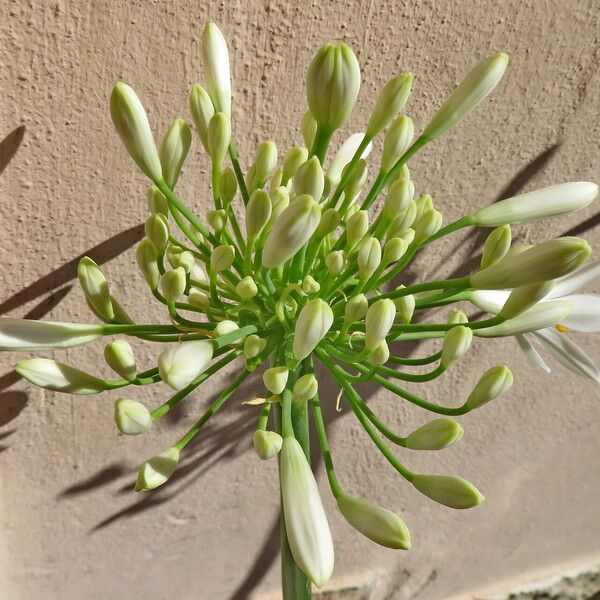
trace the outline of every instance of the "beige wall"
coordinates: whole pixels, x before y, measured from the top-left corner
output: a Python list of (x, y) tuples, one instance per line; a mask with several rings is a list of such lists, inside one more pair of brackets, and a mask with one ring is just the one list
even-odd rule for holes
[[(191, 85), (201, 79), (198, 42), (204, 21), (214, 19), (229, 38), (235, 89), (234, 130), (245, 165), (256, 141), (272, 136), (282, 149), (300, 141), (298, 123), (305, 106), (303, 74), (313, 51), (326, 40), (341, 39), (353, 45), (362, 66), (364, 82), (348, 133), (364, 125), (376, 90), (389, 75), (409, 69), (417, 76), (407, 109), (419, 128), (472, 62), (494, 49), (511, 54), (509, 73), (495, 94), (455, 132), (423, 151), (410, 165), (419, 192), (430, 191), (449, 221), (501, 195), (565, 180), (600, 179), (599, 73), (598, 64), (600, 31), (595, 1), (419, 2), (161, 1), (2, 1), (0, 28), (0, 138), (24, 125), (24, 140), (0, 178), (0, 300), (2, 313), (87, 322), (91, 317), (73, 280), (77, 258), (86, 252), (104, 263), (116, 296), (141, 321), (160, 315), (135, 270), (133, 249), (145, 214), (144, 180), (124, 152), (112, 128), (107, 108), (110, 88), (120, 78), (132, 84), (145, 103), (158, 136), (174, 116), (189, 118), (186, 97)], [(201, 389), (177, 414), (150, 434), (130, 440), (116, 434), (112, 419), (113, 396), (72, 398), (31, 388), (10, 373), (17, 355), (4, 354), (0, 363), (0, 600), (208, 599), (247, 598), (276, 591), (279, 575), (273, 540), (278, 496), (276, 465), (259, 463), (249, 446), (255, 413), (235, 403), (216, 420), (184, 459), (178, 477), (157, 493), (138, 498), (130, 489), (138, 463), (170, 444), (192, 421), (215, 389)], [(322, 488), (337, 548), (334, 588), (346, 580), (380, 578), (390, 597), (440, 600), (511, 579), (526, 580), (528, 573), (589, 560), (600, 551), (598, 388), (558, 367), (548, 376), (525, 365), (512, 340), (476, 343), (470, 357), (428, 390), (429, 397), (450, 403), (466, 394), (484, 368), (505, 360), (514, 370), (517, 384), (504, 400), (462, 420), (467, 433), (458, 446), (435, 455), (408, 456), (415, 469), (458, 473), (473, 480), (488, 497), (478, 509), (458, 513), (429, 502), (409, 488), (374, 450), (347, 410), (334, 414), (335, 389), (325, 394), (334, 455), (344, 486), (401, 512), (412, 530), (414, 550), (400, 554), (374, 546), (349, 529), (335, 511), (320, 470)], [(198, 208), (208, 206), (207, 162), (195, 139), (192, 158), (182, 178), (181, 195)], [(384, 391), (372, 396), (372, 406), (392, 427), (407, 432), (426, 418)], [(439, 244), (419, 265), (426, 277), (449, 272), (471, 252), (472, 239), (455, 250), (459, 238)], [(517, 228), (522, 239), (538, 241), (593, 219), (597, 206), (563, 220)], [(103, 372), (100, 344), (66, 352), (66, 361)], [(599, 361), (599, 338), (577, 336)], [(135, 396), (151, 404), (166, 396), (165, 388)], [(150, 366), (157, 348), (139, 347), (140, 363)], [(3, 159), (16, 146), (18, 131), (2, 147)], [(599, 229), (590, 229), (587, 236), (600, 247)]]

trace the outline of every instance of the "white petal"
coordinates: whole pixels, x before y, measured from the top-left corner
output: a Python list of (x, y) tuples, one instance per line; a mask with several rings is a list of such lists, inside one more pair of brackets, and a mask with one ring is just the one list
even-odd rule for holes
[(510, 294), (510, 291), (504, 290), (474, 290), (471, 294), (471, 302), (480, 309), (492, 314), (497, 314), (503, 307)]
[(600, 280), (600, 261), (595, 261), (584, 265), (583, 267), (570, 274), (558, 279), (555, 286), (546, 297), (546, 299), (558, 298), (572, 293), (586, 286), (594, 283)]
[(521, 334), (515, 336), (517, 343), (527, 359), (536, 366), (549, 373), (551, 370), (544, 361), (540, 355), (537, 351), (532, 345), (527, 338), (527, 334)]
[(582, 332), (596, 332), (600, 331), (600, 295), (588, 294), (580, 294), (576, 295), (570, 295), (563, 298), (571, 303), (573, 308), (569, 315), (560, 322), (569, 329)]
[[(327, 171), (327, 176), (333, 185), (337, 185), (341, 178), (343, 169), (351, 160), (364, 138), (365, 134), (360, 132), (350, 136), (342, 145), (338, 151), (334, 156), (330, 165)], [(372, 145), (370, 142), (360, 157), (365, 159), (371, 151)]]

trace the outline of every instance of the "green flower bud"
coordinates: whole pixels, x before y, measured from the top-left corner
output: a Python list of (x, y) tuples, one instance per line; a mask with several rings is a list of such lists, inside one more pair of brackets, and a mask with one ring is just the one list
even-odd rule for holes
[(467, 509), (476, 506), (484, 501), (484, 496), (476, 489), (474, 485), (462, 478), (453, 476), (433, 475), (426, 475), (416, 474), (411, 482), (416, 489), (433, 500), (441, 504), (457, 509)]
[(107, 389), (105, 381), (62, 363), (53, 360), (41, 358), (33, 358), (17, 362), (15, 369), (18, 374), (31, 383), (42, 388), (59, 392), (78, 395), (87, 395), (96, 394)]
[(267, 229), (270, 229), (279, 216), (289, 205), (289, 192), (285, 186), (279, 186), (273, 190), (270, 194), (272, 209)]
[(314, 374), (310, 373), (304, 375), (297, 380), (293, 388), (293, 400), (299, 402), (305, 402), (315, 397), (318, 392), (318, 382)]
[(309, 67), (306, 80), (308, 105), (311, 113), (317, 123), (322, 125), (331, 131), (339, 128), (345, 123), (352, 111), (359, 91), (361, 80), (360, 68), (357, 60), (351, 49), (345, 44), (335, 44), (329, 43), (322, 47), (314, 57)]
[(265, 349), (266, 345), (266, 340), (254, 334), (251, 334), (245, 338), (243, 348), (244, 357), (247, 359), (251, 359), (257, 356)]
[(273, 367), (266, 370), (263, 374), (263, 382), (268, 391), (275, 395), (281, 394), (285, 389), (289, 374), (288, 367), (280, 366), (278, 367)]
[(385, 339), (393, 325), (396, 313), (396, 309), (393, 301), (389, 299), (380, 299), (371, 304), (367, 310), (365, 322), (365, 330), (366, 334), (365, 341), (365, 348), (372, 353)]
[(451, 314), (447, 322), (447, 323), (452, 324), (464, 324), (469, 322), (468, 318), (464, 312), (460, 310), (454, 310)]
[(390, 354), (389, 348), (387, 342), (383, 341), (368, 357), (368, 360), (371, 365), (375, 367), (382, 366), (388, 361)]
[(381, 162), (381, 172), (388, 172), (405, 153), (411, 145), (414, 134), (414, 125), (412, 119), (405, 115), (401, 115), (391, 124), (385, 135), (384, 139)]
[[(383, 216), (391, 222), (400, 217), (403, 216), (414, 196), (414, 186), (413, 182), (407, 179), (399, 179), (389, 186), (387, 195), (384, 202), (383, 212)], [(408, 226), (412, 224), (411, 222)]]
[(435, 209), (431, 209), (426, 212), (414, 223), (413, 228), (415, 231), (415, 241), (420, 242), (427, 239), (436, 233), (440, 228), (442, 224), (443, 218), (441, 213)]
[[(416, 218), (417, 210), (416, 202), (411, 201), (403, 212), (393, 221), (388, 230), (388, 237), (398, 237), (411, 228)], [(414, 238), (414, 229), (413, 232), (413, 240)]]
[(320, 284), (310, 275), (306, 275), (302, 281), (301, 286), (302, 290), (305, 294), (309, 294), (316, 293), (320, 290)]
[(281, 186), (283, 178), (283, 169), (280, 167), (273, 171), (269, 184), (269, 189), (272, 191)]
[(331, 327), (334, 319), (333, 312), (327, 303), (321, 299), (317, 298), (306, 303), (300, 312), (296, 323), (293, 344), (293, 353), (295, 358), (300, 361), (309, 356), (316, 347), (325, 336)]
[[(404, 241), (407, 248), (413, 242), (415, 237), (415, 233), (414, 229), (410, 228), (408, 228), (401, 232), (396, 236), (394, 236)], [(390, 237), (394, 237), (392, 236), (387, 236)]]
[(188, 295), (188, 303), (196, 307), (203, 308), (209, 306), (210, 302), (210, 299), (208, 295), (205, 291), (193, 288)]
[(191, 273), (191, 272), (196, 264), (195, 258), (192, 252), (174, 246), (169, 247), (168, 259), (169, 263), (173, 269), (183, 268), (186, 273)]
[(166, 272), (160, 277), (160, 286), (163, 295), (168, 302), (175, 302), (184, 293), (186, 286), (186, 273), (182, 266)]
[(155, 182), (162, 179), (162, 171), (159, 157), (145, 110), (139, 99), (132, 88), (125, 83), (119, 82), (113, 88), (110, 100), (110, 112), (113, 123), (123, 143), (131, 157), (146, 176)]
[[(363, 159), (359, 159), (355, 165), (349, 178), (344, 188), (344, 195), (346, 199), (355, 199), (360, 193), (367, 179), (368, 173), (367, 162)], [(344, 169), (343, 176), (345, 176), (346, 169)]]
[(460, 424), (455, 420), (448, 418), (437, 418), (422, 426), (410, 434), (406, 439), (406, 447), (415, 450), (439, 450), (448, 447), (461, 439), (464, 432)]
[(206, 152), (209, 153), (208, 138), (208, 126), (215, 113), (214, 107), (209, 95), (204, 88), (197, 83), (192, 89), (189, 96), (189, 104), (191, 113), (197, 130), (203, 146)]
[(501, 289), (517, 287), (533, 283), (557, 278), (566, 275), (575, 270), (588, 258), (591, 251), (589, 244), (583, 239), (575, 237), (565, 237), (543, 242), (517, 255), (508, 255), (497, 263), (477, 273), (470, 276), (471, 287), (482, 289)]
[(164, 180), (172, 190), (175, 186), (191, 145), (192, 135), (191, 129), (183, 119), (177, 118), (172, 124), (162, 142), (159, 150), (159, 154)]
[(32, 320), (28, 319), (18, 319), (7, 317), (0, 317), (0, 350), (26, 350), (33, 349), (66, 348), (87, 344), (103, 335), (102, 326), (94, 325)]
[(220, 272), (229, 269), (233, 263), (235, 255), (235, 250), (233, 246), (229, 245), (222, 245), (214, 248), (210, 256), (210, 269), (215, 272)]
[(387, 240), (383, 250), (383, 257), (382, 262), (386, 265), (396, 262), (404, 255), (407, 249), (408, 245), (403, 239), (396, 237)]
[(489, 56), (480, 62), (475, 68), (470, 71), (437, 112), (424, 131), (422, 137), (429, 141), (435, 139), (455, 126), (489, 94), (500, 81), (505, 72), (508, 61), (508, 55), (501, 53), (497, 53)]
[(321, 217), (321, 209), (310, 195), (301, 195), (296, 198), (280, 215), (274, 223), (265, 243), (262, 256), (262, 263), (264, 267), (269, 269), (281, 266), (292, 257), (306, 244), (317, 228)]
[[(214, 329), (214, 332), (217, 337), (223, 336), (238, 330), (240, 326), (235, 322), (228, 319), (224, 319), (218, 323)], [(230, 345), (241, 345), (244, 341), (240, 339)]]
[(158, 358), (158, 367), (160, 376), (165, 383), (175, 390), (180, 390), (184, 388), (205, 371), (212, 358), (213, 352), (213, 346), (209, 341), (201, 340), (199, 341), (188, 341), (170, 344), (168, 348), (161, 353)]
[(366, 281), (374, 274), (381, 262), (382, 253), (380, 241), (376, 238), (370, 237), (365, 240), (361, 245), (357, 258), (359, 279)]
[(281, 450), (283, 439), (279, 434), (273, 431), (256, 430), (253, 435), (253, 444), (258, 457), (262, 460), (267, 460), (276, 456)]
[(147, 196), (148, 208), (151, 214), (162, 214), (168, 218), (169, 212), (168, 202), (166, 198), (158, 188), (154, 187), (149, 187), (147, 190)]
[(123, 339), (117, 339), (107, 344), (104, 349), (104, 357), (108, 365), (119, 375), (123, 378), (129, 381), (133, 381), (136, 377), (137, 373), (137, 367), (133, 350), (129, 342)]
[[(414, 295), (411, 294), (394, 299), (394, 303), (397, 311), (397, 316), (402, 324), (409, 324), (411, 321), (414, 313), (416, 302)], [(395, 289), (398, 290), (405, 288), (405, 285), (400, 285)]]
[(449, 368), (452, 364), (466, 353), (470, 346), (473, 338), (473, 330), (462, 325), (458, 325), (447, 331), (444, 337), (440, 365), (444, 368)]
[(212, 210), (208, 211), (206, 215), (208, 223), (214, 228), (215, 233), (219, 233), (223, 230), (227, 223), (227, 212), (223, 209), (216, 210)]
[(255, 297), (258, 292), (258, 289), (256, 284), (251, 276), (245, 276), (236, 286), (236, 293), (238, 294), (242, 301), (247, 301)]
[(410, 535), (407, 527), (400, 517), (391, 511), (364, 500), (342, 492), (336, 499), (339, 510), (350, 525), (369, 539), (383, 546), (395, 549), (410, 550), (411, 546)]
[(474, 410), (495, 399), (510, 388), (513, 382), (513, 376), (510, 370), (504, 365), (497, 365), (488, 370), (480, 379), (472, 391), (465, 403), (465, 407), (469, 410)]
[[(365, 134), (360, 132), (352, 135), (345, 140), (333, 157), (327, 172), (326, 178), (329, 182), (331, 186), (337, 186), (341, 180), (343, 172), (354, 156), (360, 146), (364, 140)], [(369, 142), (359, 159), (365, 159), (370, 153), (373, 145)]]
[(259, 180), (264, 181), (273, 172), (277, 165), (278, 152), (275, 142), (269, 140), (262, 142), (258, 145), (255, 156), (255, 161), (256, 169)]
[(319, 239), (324, 237), (330, 233), (332, 233), (340, 223), (340, 215), (338, 211), (332, 208), (329, 208), (322, 214), (320, 222), (318, 227), (316, 231), (316, 237)]
[(305, 147), (309, 149), (312, 147), (317, 128), (317, 123), (309, 110), (303, 116), (301, 124), (301, 130)]
[(325, 256), (325, 263), (330, 274), (335, 277), (341, 274), (343, 270), (344, 266), (345, 257), (343, 251), (334, 251)]
[(145, 239), (140, 242), (136, 251), (136, 260), (139, 268), (148, 284), (152, 290), (156, 290), (158, 287), (160, 276), (157, 261), (157, 252), (154, 246), (149, 240)]
[(308, 160), (308, 150), (304, 147), (292, 147), (284, 157), (282, 171), (282, 181), (288, 181), (294, 176), (300, 166)]
[(212, 117), (208, 127), (207, 136), (208, 147), (207, 151), (214, 165), (220, 168), (227, 154), (231, 138), (231, 130), (229, 118), (223, 112), (218, 112)]
[(367, 126), (367, 135), (372, 138), (385, 128), (400, 112), (404, 106), (407, 100), (411, 90), (413, 79), (412, 73), (405, 73), (393, 78), (382, 88)]
[(234, 172), (231, 168), (228, 167), (221, 172), (219, 183), (221, 200), (224, 207), (228, 207), (235, 197), (238, 188), (237, 179)]
[(79, 262), (77, 271), (78, 279), (88, 303), (94, 312), (104, 321), (112, 321), (115, 317), (112, 301), (107, 281), (102, 271), (94, 261), (88, 257), (84, 257)]
[(359, 210), (349, 218), (346, 220), (346, 232), (347, 248), (351, 249), (364, 237), (368, 230), (369, 224), (368, 214), (366, 210)]
[(555, 285), (555, 281), (551, 280), (546, 282), (539, 282), (513, 289), (511, 293), (500, 311), (499, 316), (505, 319), (511, 319), (515, 317), (519, 314), (526, 311), (535, 305), (549, 293)]
[(202, 37), (201, 46), (201, 52), (208, 92), (216, 111), (220, 111), (229, 117), (231, 116), (231, 86), (229, 57), (227, 44), (219, 28), (214, 23), (210, 22), (205, 25)]
[(248, 241), (253, 241), (257, 239), (268, 222), (270, 218), (272, 209), (270, 197), (268, 193), (260, 189), (253, 192), (246, 207), (246, 231)]
[(145, 230), (146, 236), (152, 243), (158, 252), (164, 252), (169, 240), (169, 231), (168, 222), (165, 216), (159, 213), (160, 214), (154, 214), (149, 216), (145, 223)]
[(115, 422), (119, 431), (126, 435), (138, 435), (146, 432), (152, 426), (152, 418), (147, 408), (139, 402), (128, 399), (119, 398), (115, 404)]
[(165, 483), (173, 474), (178, 464), (180, 457), (180, 451), (175, 447), (171, 447), (161, 454), (152, 458), (140, 467), (135, 487), (135, 492), (148, 491), (154, 489)]
[(308, 194), (315, 200), (320, 200), (323, 193), (324, 185), (324, 175), (321, 165), (317, 156), (313, 156), (306, 162), (301, 165), (297, 170), (293, 178), (293, 188), (296, 195)]
[(509, 225), (504, 225), (493, 230), (487, 238), (485, 242), (480, 265), (482, 270), (497, 263), (506, 255), (510, 248), (511, 244), (511, 229)]
[(353, 297), (348, 300), (345, 307), (344, 322), (352, 324), (364, 318), (367, 313), (368, 308), (368, 301), (365, 295), (361, 293)]

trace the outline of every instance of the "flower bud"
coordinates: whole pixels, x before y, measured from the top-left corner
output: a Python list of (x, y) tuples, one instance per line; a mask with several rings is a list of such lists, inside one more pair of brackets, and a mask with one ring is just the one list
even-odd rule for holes
[(149, 240), (145, 239), (140, 242), (136, 250), (136, 260), (139, 268), (148, 284), (152, 290), (157, 290), (160, 278), (160, 274), (157, 262), (157, 252), (154, 246)]
[(325, 256), (325, 263), (330, 274), (335, 277), (341, 274), (343, 270), (345, 260), (343, 251), (334, 251)]
[(472, 216), (476, 225), (486, 227), (492, 227), (507, 224), (519, 224), (552, 217), (559, 216), (580, 210), (592, 202), (598, 194), (598, 186), (590, 182), (581, 181), (559, 184), (523, 194), (494, 203), (476, 212)]
[(235, 250), (233, 246), (229, 245), (222, 245), (214, 248), (210, 256), (210, 269), (215, 272), (220, 272), (229, 269), (233, 263), (235, 255)]
[(387, 236), (390, 238), (396, 237), (404, 241), (407, 249), (414, 240), (415, 236), (415, 232), (413, 228), (408, 228), (401, 232), (396, 236)]
[(246, 231), (248, 241), (253, 241), (257, 239), (268, 222), (270, 218), (272, 209), (269, 194), (261, 189), (257, 189), (252, 194), (246, 207)]
[(109, 289), (107, 281), (102, 271), (92, 259), (86, 256), (79, 261), (77, 272), (79, 282), (82, 288), (88, 303), (94, 312), (103, 320), (108, 322), (113, 320), (115, 316)]
[(180, 457), (180, 451), (175, 447), (171, 447), (161, 454), (152, 458), (140, 467), (135, 487), (135, 492), (148, 491), (154, 489), (165, 483), (173, 474), (178, 464)]
[(304, 147), (299, 146), (295, 147), (292, 147), (286, 154), (283, 161), (282, 172), (282, 181), (288, 182), (295, 174), (300, 166), (308, 160), (308, 150)]
[(207, 151), (214, 165), (220, 168), (227, 154), (231, 138), (231, 129), (229, 117), (220, 111), (212, 117), (208, 127), (207, 136), (208, 147)]
[(376, 238), (370, 237), (365, 240), (361, 245), (357, 258), (359, 279), (365, 281), (369, 279), (374, 274), (381, 262), (382, 253), (380, 241)]
[(132, 348), (128, 341), (121, 339), (117, 339), (107, 344), (104, 349), (104, 357), (108, 365), (119, 375), (123, 378), (129, 381), (133, 381), (136, 377), (137, 369), (134, 353)]
[(331, 327), (334, 319), (333, 312), (327, 303), (321, 299), (317, 298), (306, 303), (300, 312), (296, 323), (293, 344), (293, 353), (295, 358), (300, 361), (309, 356), (319, 343), (325, 336)]
[(212, 358), (213, 354), (213, 346), (210, 342), (203, 340), (198, 341), (188, 341), (170, 344), (169, 347), (160, 354), (158, 360), (158, 367), (161, 378), (165, 383), (175, 390), (180, 390), (187, 386), (202, 373), (206, 369)]
[(453, 310), (447, 322), (449, 324), (464, 324), (469, 322), (468, 318), (464, 312), (460, 310)]
[(435, 209), (430, 209), (422, 215), (413, 226), (415, 233), (415, 241), (418, 243), (429, 238), (439, 230), (442, 224), (443, 218), (441, 213)]
[(223, 209), (216, 210), (211, 210), (207, 212), (207, 220), (209, 224), (214, 228), (215, 233), (219, 233), (223, 230), (227, 223), (227, 212)]
[[(394, 299), (394, 303), (397, 311), (397, 316), (402, 324), (409, 324), (411, 321), (414, 313), (416, 302), (414, 295), (410, 294)], [(405, 285), (400, 285), (395, 289), (398, 290), (405, 288)]]
[(317, 124), (310, 111), (306, 111), (302, 118), (301, 127), (301, 131), (306, 148), (310, 149), (312, 147), (317, 128)]
[(381, 171), (387, 173), (405, 153), (411, 145), (414, 134), (414, 125), (412, 119), (405, 115), (401, 115), (391, 124), (385, 135), (384, 139), (381, 162)]
[(152, 180), (156, 182), (162, 179), (161, 165), (158, 152), (152, 134), (145, 110), (139, 99), (132, 88), (125, 83), (119, 82), (113, 88), (110, 100), (110, 113), (115, 127), (126, 149), (141, 170)]
[(473, 389), (465, 403), (465, 407), (469, 410), (474, 410), (495, 399), (510, 388), (513, 382), (513, 376), (510, 370), (504, 365), (497, 365), (488, 370), (480, 379)]
[(351, 298), (346, 302), (344, 318), (344, 322), (352, 324), (364, 318), (367, 313), (368, 307), (368, 301), (365, 295), (361, 293)]
[(171, 246), (168, 255), (168, 259), (169, 263), (173, 269), (182, 268), (187, 273), (191, 273), (194, 268), (197, 264), (194, 255), (190, 251), (175, 247), (176, 246)]
[(152, 243), (157, 251), (162, 253), (165, 250), (169, 240), (169, 229), (166, 217), (162, 214), (154, 214), (149, 216), (145, 223), (145, 230), (146, 236)]
[(406, 447), (415, 450), (439, 450), (447, 447), (453, 444), (462, 438), (464, 431), (460, 424), (455, 420), (448, 418), (437, 418), (424, 425), (413, 432), (406, 438)]
[(500, 81), (505, 72), (509, 57), (501, 52), (487, 57), (478, 64), (475, 68), (470, 71), (437, 112), (421, 136), (428, 141), (435, 139), (455, 126), (489, 94)]
[(344, 222), (347, 223), (350, 218), (351, 217), (355, 214), (360, 211), (360, 205), (356, 203), (352, 204), (349, 205), (344, 214)]
[(267, 141), (262, 142), (258, 145), (255, 156), (255, 161), (256, 169), (259, 180), (264, 181), (273, 172), (277, 165), (277, 159), (278, 155), (276, 143), (268, 139)]
[(256, 284), (251, 276), (245, 276), (236, 286), (236, 293), (238, 294), (242, 301), (247, 301), (255, 297), (258, 292), (258, 289)]
[(128, 399), (119, 398), (115, 404), (115, 422), (119, 431), (126, 435), (138, 435), (146, 432), (152, 426), (152, 418), (147, 408), (139, 402)]
[(96, 394), (107, 389), (105, 381), (57, 361), (43, 358), (33, 358), (17, 362), (15, 369), (18, 374), (31, 383), (42, 388), (59, 392), (80, 395)]
[(409, 531), (402, 519), (391, 511), (364, 500), (342, 492), (336, 499), (339, 510), (350, 525), (369, 539), (383, 546), (395, 549), (410, 550), (411, 544)]
[(510, 248), (511, 244), (511, 229), (509, 225), (504, 225), (493, 230), (487, 238), (485, 242), (480, 265), (482, 270), (497, 263), (506, 255)]
[(322, 587), (329, 579), (333, 570), (334, 556), (333, 542), (314, 476), (302, 448), (294, 437), (285, 437), (283, 442), (280, 454), (280, 484), (286, 533), (294, 561), (317, 587)]
[(221, 172), (219, 184), (221, 200), (224, 207), (228, 207), (235, 197), (238, 188), (237, 179), (234, 172), (231, 168), (228, 167)]
[[(388, 230), (388, 237), (399, 237), (411, 227), (416, 219), (417, 207), (415, 202), (411, 201), (403, 212), (393, 221)], [(412, 236), (414, 240), (414, 229)]]
[(147, 196), (148, 208), (151, 214), (162, 214), (168, 218), (169, 213), (169, 209), (167, 199), (158, 188), (154, 187), (149, 187), (147, 190)]
[(208, 295), (205, 291), (192, 288), (188, 295), (188, 303), (196, 307), (203, 308), (209, 306), (210, 302), (210, 299)]
[(319, 292), (320, 288), (320, 284), (310, 275), (306, 275), (302, 281), (301, 285), (302, 291), (306, 294), (311, 294)]
[(404, 106), (407, 100), (411, 90), (413, 79), (412, 73), (405, 73), (393, 78), (382, 88), (368, 123), (367, 128), (367, 135), (372, 138), (385, 128), (400, 112)]
[(536, 304), (547, 295), (555, 285), (555, 281), (551, 280), (546, 282), (539, 282), (513, 289), (498, 315), (505, 319), (511, 319), (515, 317), (519, 314), (526, 311)]
[(465, 354), (469, 348), (471, 344), (473, 336), (473, 331), (469, 328), (462, 325), (458, 325), (448, 330), (445, 335), (444, 338), (440, 363), (441, 367), (447, 369), (457, 360)]
[[(223, 336), (238, 330), (240, 326), (235, 322), (229, 319), (225, 319), (219, 322), (218, 322), (214, 329), (214, 333), (216, 337)], [(232, 345), (240, 345), (244, 342), (241, 339), (231, 344)]]
[(475, 487), (474, 485), (462, 478), (454, 476), (432, 475), (426, 475), (416, 474), (411, 482), (416, 489), (433, 500), (448, 507), (458, 509), (465, 509), (474, 507), (483, 502), (485, 498)]
[(365, 327), (366, 336), (365, 339), (365, 348), (372, 353), (385, 339), (393, 325), (396, 313), (396, 309), (393, 301), (389, 299), (381, 299), (374, 302), (368, 309), (366, 314)]
[(364, 237), (368, 230), (369, 224), (368, 214), (366, 210), (359, 210), (349, 218), (346, 220), (346, 232), (347, 248), (351, 249)]
[(470, 276), (470, 283), (472, 287), (482, 289), (500, 289), (518, 287), (541, 281), (545, 281), (563, 276), (577, 269), (588, 257), (591, 251), (589, 244), (584, 239), (573, 237), (564, 237), (543, 242), (517, 255), (508, 255), (497, 263)]
[(231, 88), (229, 54), (226, 41), (218, 27), (210, 21), (205, 27), (202, 36), (201, 51), (208, 92), (216, 111), (219, 111), (231, 117)]
[(289, 205), (289, 192), (286, 187), (280, 186), (273, 190), (270, 194), (272, 209), (267, 229), (270, 229), (279, 216)]
[(404, 255), (407, 249), (408, 245), (403, 239), (396, 237), (386, 240), (386, 242), (383, 251), (383, 257), (382, 261), (386, 266), (396, 262)]
[[(326, 174), (331, 186), (337, 186), (342, 178), (342, 174), (345, 168), (351, 161), (365, 137), (364, 133), (360, 132), (354, 134), (347, 138), (332, 159)], [(364, 159), (369, 156), (373, 144), (369, 143), (359, 158)]]
[(338, 211), (332, 208), (328, 208), (324, 213), (323, 211), (320, 222), (318, 227), (316, 231), (316, 236), (319, 240), (324, 237), (330, 233), (334, 231), (340, 222), (340, 215)]
[(295, 382), (293, 389), (293, 400), (299, 402), (305, 402), (315, 397), (318, 391), (318, 382), (314, 374), (310, 373), (302, 376)]
[(311, 113), (317, 123), (324, 126), (331, 131), (339, 128), (345, 123), (352, 111), (359, 91), (361, 80), (360, 68), (357, 60), (352, 50), (345, 44), (334, 44), (330, 43), (323, 46), (314, 57), (309, 67), (306, 80), (308, 105)]
[(382, 366), (388, 361), (390, 354), (389, 348), (387, 342), (383, 341), (374, 351), (369, 354), (368, 360), (371, 365), (375, 367)]
[(262, 256), (262, 263), (265, 268), (274, 268), (282, 265), (296, 254), (308, 241), (318, 226), (321, 216), (321, 209), (310, 195), (301, 195), (296, 198), (280, 215), (274, 224), (266, 240)]
[(273, 431), (256, 430), (253, 435), (253, 444), (258, 457), (262, 460), (267, 460), (276, 456), (281, 450), (283, 439), (279, 434)]
[(323, 193), (324, 185), (324, 175), (321, 165), (317, 156), (313, 156), (306, 162), (301, 165), (297, 170), (293, 178), (293, 188), (296, 195), (308, 194), (314, 199), (319, 201)]
[(266, 346), (266, 340), (254, 334), (251, 334), (245, 338), (243, 348), (243, 354), (246, 359), (250, 359), (254, 358), (260, 354), (264, 350)]
[(159, 156), (164, 180), (172, 190), (175, 186), (191, 145), (192, 135), (191, 129), (183, 119), (177, 118), (172, 124), (162, 142), (159, 151)]
[(414, 193), (414, 186), (413, 182), (407, 179), (399, 179), (389, 186), (387, 195), (384, 202), (383, 212), (383, 216), (390, 221), (393, 221), (399, 217), (403, 216), (410, 203), (413, 199)]
[(423, 194), (416, 200), (417, 211), (415, 219), (417, 221), (427, 212), (434, 208), (433, 199), (429, 194)]
[(266, 370), (263, 374), (263, 381), (268, 391), (275, 395), (281, 394), (285, 389), (289, 374), (289, 370), (283, 366), (273, 367)]
[(186, 286), (186, 273), (182, 266), (166, 272), (160, 277), (160, 286), (163, 295), (168, 302), (174, 302), (184, 293)]
[[(363, 159), (359, 159), (354, 166), (351, 174), (348, 179), (344, 188), (344, 195), (347, 202), (353, 201), (360, 193), (367, 179), (368, 173), (367, 162)], [(346, 169), (344, 169), (343, 176), (346, 177)]]
[(189, 104), (191, 113), (200, 138), (205, 151), (208, 153), (208, 126), (215, 113), (214, 107), (209, 95), (203, 87), (197, 84), (192, 89), (189, 96)]

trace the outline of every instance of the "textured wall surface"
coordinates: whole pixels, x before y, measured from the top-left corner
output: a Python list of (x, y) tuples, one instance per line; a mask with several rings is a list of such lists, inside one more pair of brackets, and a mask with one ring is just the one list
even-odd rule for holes
[[(375, 92), (390, 75), (409, 69), (417, 76), (407, 110), (419, 129), (469, 66), (491, 50), (506, 50), (512, 58), (506, 78), (491, 98), (454, 132), (426, 148), (410, 165), (419, 192), (430, 192), (448, 221), (498, 197), (564, 180), (600, 179), (599, 5), (592, 0), (480, 1), (292, 1), (0, 0), (0, 111), (1, 167), (13, 153), (0, 179), (0, 313), (85, 322), (92, 319), (73, 279), (78, 258), (86, 253), (103, 263), (116, 296), (141, 322), (160, 314), (135, 269), (133, 248), (146, 212), (145, 182), (120, 145), (107, 112), (111, 86), (121, 78), (138, 90), (159, 137), (175, 115), (189, 118), (186, 93), (202, 77), (198, 44), (204, 20), (216, 20), (229, 40), (234, 80), (234, 130), (244, 165), (258, 140), (273, 137), (281, 149), (300, 143), (299, 120), (305, 108), (303, 74), (314, 50), (323, 42), (338, 38), (354, 46), (365, 77), (355, 112), (343, 135), (364, 127)], [(0, 600), (231, 599), (278, 597), (276, 463), (261, 464), (250, 449), (255, 412), (234, 402), (206, 431), (185, 457), (173, 482), (151, 495), (136, 496), (131, 489), (137, 465), (178, 438), (206, 403), (215, 389), (201, 389), (149, 435), (134, 439), (116, 434), (112, 418), (114, 396), (73, 397), (45, 392), (25, 384), (11, 371), (17, 354), (0, 355)], [(335, 510), (320, 469), (319, 476), (338, 552), (332, 589), (354, 581), (376, 582), (379, 597), (435, 600), (463, 596), (505, 580), (527, 580), (527, 574), (590, 560), (600, 551), (598, 387), (556, 366), (548, 376), (524, 363), (513, 340), (476, 343), (469, 357), (427, 390), (430, 398), (451, 404), (463, 398), (485, 368), (503, 360), (513, 368), (517, 383), (505, 399), (461, 420), (467, 432), (460, 444), (435, 456), (419, 454), (406, 457), (416, 469), (457, 473), (473, 480), (488, 498), (481, 507), (460, 513), (427, 501), (407, 486), (376, 452), (345, 407), (337, 415), (333, 386), (324, 394), (334, 455), (344, 486), (400, 512), (410, 526), (415, 546), (409, 554), (379, 548), (349, 529)], [(477, 250), (478, 237), (457, 236), (436, 245), (416, 266), (428, 278), (449, 272)], [(600, 229), (595, 228), (597, 205), (564, 220), (517, 227), (521, 240), (536, 241), (573, 229), (586, 232), (600, 257)], [(209, 206), (208, 163), (196, 139), (180, 185), (181, 196), (198, 208)], [(372, 406), (392, 428), (408, 432), (427, 418), (386, 392), (368, 390)], [(101, 359), (102, 345), (97, 344), (61, 354), (67, 362), (109, 374)], [(577, 335), (593, 357), (600, 360), (599, 338)], [(169, 392), (164, 388), (135, 394), (151, 405)], [(158, 349), (139, 345), (140, 364), (150, 366)]]

